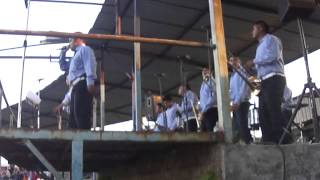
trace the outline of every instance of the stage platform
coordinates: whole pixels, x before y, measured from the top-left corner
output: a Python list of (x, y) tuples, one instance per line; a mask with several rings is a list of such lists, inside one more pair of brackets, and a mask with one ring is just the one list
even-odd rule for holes
[[(195, 150), (199, 147), (214, 145), (217, 141), (216, 137), (211, 133), (151, 133), (145, 132), (141, 133), (133, 132), (103, 132), (99, 131), (47, 130), (13, 129), (0, 129), (0, 152), (1, 156), (5, 157), (9, 162), (31, 170), (42, 170), (47, 169), (28, 145), (30, 141), (34, 146), (53, 167), (57, 171), (70, 171), (73, 163), (81, 163), (81, 155), (83, 159), (83, 170), (89, 172), (96, 171), (116, 171), (116, 169), (135, 164), (137, 160), (148, 157), (158, 159), (164, 157), (172, 152), (181, 150), (185, 151), (190, 150)], [(82, 164), (75, 165), (77, 169)], [(81, 149), (83, 149), (83, 157), (82, 154)]]

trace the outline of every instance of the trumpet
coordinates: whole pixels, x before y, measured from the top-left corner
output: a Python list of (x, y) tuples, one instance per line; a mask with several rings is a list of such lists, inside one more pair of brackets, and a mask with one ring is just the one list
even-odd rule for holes
[(248, 79), (248, 80), (251, 85), (250, 87), (253, 95), (258, 96), (261, 90), (261, 79), (260, 79), (255, 76), (250, 76)]

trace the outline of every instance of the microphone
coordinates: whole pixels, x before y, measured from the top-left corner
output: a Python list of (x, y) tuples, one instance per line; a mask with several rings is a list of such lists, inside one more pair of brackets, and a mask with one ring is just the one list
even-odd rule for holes
[(183, 55), (185, 56), (177, 56), (177, 59), (182, 60), (192, 60), (192, 59), (191, 55), (187, 54)]
[(56, 49), (59, 50), (65, 50), (65, 51), (70, 49), (70, 45), (66, 45), (68, 46), (63, 46), (62, 48)]
[(155, 73), (153, 74), (155, 77), (162, 78), (163, 78), (167, 75), (164, 73)]

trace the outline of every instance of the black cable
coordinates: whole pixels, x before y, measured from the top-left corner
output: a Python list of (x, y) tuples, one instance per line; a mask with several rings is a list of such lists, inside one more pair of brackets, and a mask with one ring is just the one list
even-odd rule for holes
[(286, 180), (286, 160), (285, 153), (282, 147), (278, 144), (276, 146), (279, 151), (280, 151), (282, 158), (282, 165), (283, 163), (282, 172), (282, 180)]

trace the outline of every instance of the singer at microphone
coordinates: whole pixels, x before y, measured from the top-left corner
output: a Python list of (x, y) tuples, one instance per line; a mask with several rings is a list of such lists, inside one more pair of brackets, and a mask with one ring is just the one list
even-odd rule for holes
[(213, 132), (213, 130), (218, 120), (218, 115), (216, 89), (216, 85), (214, 80), (211, 75), (210, 70), (206, 68), (204, 68), (202, 72), (203, 79), (204, 79), (201, 85), (200, 92), (200, 104), (199, 108), (201, 113), (200, 118), (202, 123), (201, 124), (201, 131), (204, 132)]

